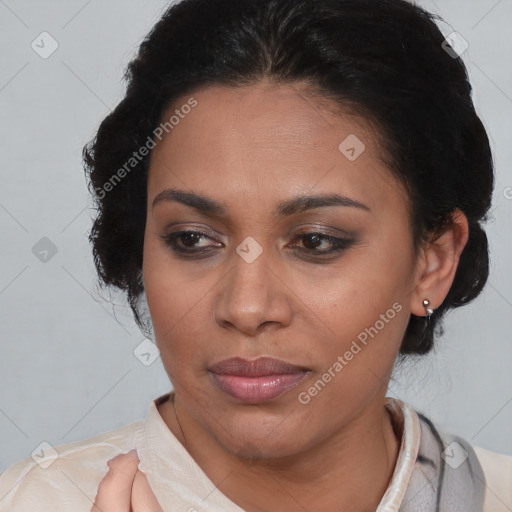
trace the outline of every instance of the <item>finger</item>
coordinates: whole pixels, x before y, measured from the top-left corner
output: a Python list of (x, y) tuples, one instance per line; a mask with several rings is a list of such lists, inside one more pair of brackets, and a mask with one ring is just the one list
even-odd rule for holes
[(162, 508), (152, 490), (145, 474), (139, 470), (138, 470), (133, 481), (131, 502), (133, 508), (133, 512), (162, 512)]
[(130, 507), (132, 487), (133, 481), (138, 468), (139, 460), (135, 450), (126, 454), (121, 454), (110, 460), (107, 464), (110, 469), (99, 485), (96, 497), (91, 512), (130, 512)]

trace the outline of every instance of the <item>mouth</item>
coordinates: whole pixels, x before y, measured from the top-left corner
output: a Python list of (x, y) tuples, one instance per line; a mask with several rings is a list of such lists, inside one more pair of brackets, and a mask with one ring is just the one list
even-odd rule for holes
[(209, 370), (212, 380), (220, 390), (240, 402), (254, 404), (272, 400), (282, 395), (297, 386), (309, 373), (310, 369), (292, 364), (282, 360), (268, 357), (262, 357), (251, 361), (237, 357), (227, 359), (213, 365)]

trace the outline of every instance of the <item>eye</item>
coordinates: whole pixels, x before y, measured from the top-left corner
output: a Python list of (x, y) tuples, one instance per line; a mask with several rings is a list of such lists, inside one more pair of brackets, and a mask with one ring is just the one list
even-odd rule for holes
[[(199, 255), (215, 251), (215, 249), (224, 246), (220, 243), (215, 243), (215, 240), (204, 232), (192, 230), (183, 230), (168, 234), (160, 237), (171, 250), (176, 253), (190, 256)], [(300, 252), (308, 256), (322, 256), (340, 252), (349, 248), (356, 241), (352, 239), (335, 237), (317, 232), (309, 232), (298, 235), (295, 240), (299, 240), (304, 244), (302, 248), (292, 244), (296, 251)], [(208, 244), (198, 245), (201, 241), (206, 242), (210, 240), (215, 244)], [(323, 244), (331, 247), (323, 250), (318, 250)]]
[[(299, 248), (299, 251), (314, 255), (324, 255), (339, 252), (345, 250), (353, 244), (354, 240), (346, 238), (333, 237), (322, 233), (314, 232), (308, 232), (300, 235), (296, 238), (301, 240), (305, 248)], [(327, 242), (331, 247), (330, 249), (322, 250), (317, 249)]]
[(201, 247), (197, 250), (197, 243), (202, 240), (214, 240), (204, 233), (199, 231), (187, 230), (182, 230), (160, 237), (173, 251), (186, 254), (194, 254), (203, 253), (213, 248), (212, 245)]

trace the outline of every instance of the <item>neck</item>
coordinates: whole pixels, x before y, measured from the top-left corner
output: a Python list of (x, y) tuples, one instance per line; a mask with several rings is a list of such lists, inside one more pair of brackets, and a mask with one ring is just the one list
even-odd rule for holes
[(286, 510), (291, 512), (309, 510), (374, 512), (390, 482), (397, 460), (400, 442), (393, 428), (390, 414), (384, 407), (385, 393), (381, 393), (346, 425), (308, 450), (282, 458), (242, 458), (224, 449), (209, 432), (191, 418), (179, 402), (170, 400), (159, 406), (160, 414), (170, 429), (212, 482), (216, 483), (220, 492), (247, 512), (261, 512), (269, 510)]

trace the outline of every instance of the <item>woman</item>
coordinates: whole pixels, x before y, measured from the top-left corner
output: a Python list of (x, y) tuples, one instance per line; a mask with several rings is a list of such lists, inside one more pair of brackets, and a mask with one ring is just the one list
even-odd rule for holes
[(127, 95), (99, 127), (96, 138), (84, 150), (86, 170), (99, 209), (90, 236), (101, 282), (125, 290), (139, 327), (155, 340), (174, 390), (152, 402), (146, 419), (87, 440), (56, 447), (59, 456), (44, 464), (25, 459), (8, 469), (0, 480), (4, 510), (20, 511), (250, 511), (472, 511), (509, 510), (512, 502), (506, 471), (512, 472), (511, 458), (476, 447), (460, 437), (441, 431), (427, 418), (400, 400), (385, 396), (394, 363), (411, 354), (430, 353), (445, 312), (470, 302), (482, 291), (488, 276), (488, 241), (481, 225), (492, 202), (493, 166), (487, 135), (474, 109), (466, 69), (427, 12), (403, 0), (185, 0), (169, 8), (140, 47), (139, 55), (129, 64)]

